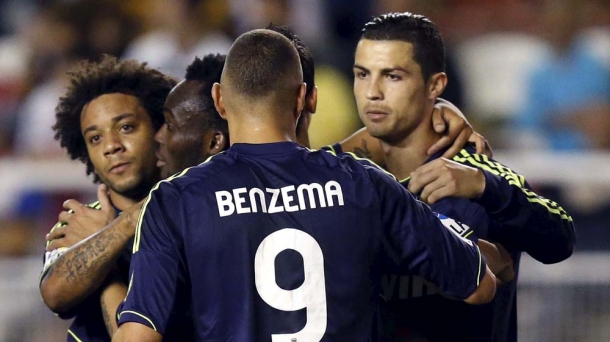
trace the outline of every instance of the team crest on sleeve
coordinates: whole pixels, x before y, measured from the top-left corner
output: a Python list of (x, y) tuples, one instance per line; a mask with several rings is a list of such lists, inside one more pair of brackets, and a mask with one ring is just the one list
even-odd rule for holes
[(443, 225), (471, 246), (473, 245), (471, 240), (468, 240), (466, 237), (472, 233), (472, 229), (467, 225), (456, 220), (439, 213), (433, 212), (439, 218)]

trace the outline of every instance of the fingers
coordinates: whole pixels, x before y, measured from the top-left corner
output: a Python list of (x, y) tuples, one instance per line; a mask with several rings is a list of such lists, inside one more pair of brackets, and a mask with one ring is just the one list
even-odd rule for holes
[(435, 181), (430, 183), (425, 186), (422, 192), (420, 197), (422, 201), (430, 205), (435, 203), (439, 200), (447, 196), (451, 191), (448, 184), (444, 182)]
[(439, 176), (438, 167), (439, 162), (438, 159), (431, 162), (418, 167), (415, 171), (411, 173), (408, 188), (409, 191), (414, 194), (418, 194), (423, 191), (426, 186), (433, 182), (437, 180)]
[(65, 234), (64, 229), (65, 231), (65, 227), (61, 226), (63, 227), (58, 227), (54, 229), (48, 234), (45, 237), (47, 241), (51, 241), (63, 237)]
[[(443, 137), (428, 149), (428, 155), (432, 155), (445, 148), (451, 145), (450, 149), (452, 153), (451, 157), (457, 153), (466, 143), (469, 135), (472, 133), (472, 129), (469, 123), (459, 114), (453, 111), (448, 107), (444, 107), (439, 110), (440, 114), (438, 114), (442, 119), (442, 120), (447, 127), (447, 129), (441, 132), (437, 131), (437, 133), (444, 133)], [(434, 111), (433, 114), (433, 124), (436, 125), (434, 117)]]
[(104, 184), (100, 184), (98, 187), (97, 192), (97, 196), (100, 203), (100, 207), (102, 211), (114, 210), (113, 209), (112, 203), (111, 201), (108, 192), (108, 187)]
[(62, 238), (58, 238), (60, 239), (55, 239), (50, 241), (48, 245), (47, 243), (46, 250), (48, 252), (49, 252), (62, 247), (66, 247)]
[(444, 121), (443, 113), (443, 109), (441, 108), (436, 107), (433, 109), (432, 118), (432, 124), (434, 129), (436, 133), (441, 133), (445, 132), (446, 128), (445, 119)]
[(468, 138), (468, 142), (476, 144), (475, 145), (477, 154), (484, 154), (488, 156), (488, 157), (492, 157), (493, 153), (489, 144), (485, 137), (478, 133), (473, 131)]
[(68, 199), (70, 200), (66, 200), (63, 204), (64, 209), (69, 210), (76, 212), (80, 210), (85, 207), (87, 206), (74, 199)]
[[(58, 221), (62, 223), (69, 223), (73, 214), (72, 212), (66, 211), (62, 211), (58, 216)], [(59, 227), (55, 229), (62, 228), (60, 227)]]
[(442, 157), (450, 159), (457, 155), (462, 148), (466, 145), (469, 136), (471, 135), (472, 129), (470, 126), (466, 126), (463, 130), (459, 132), (458, 136), (454, 139), (452, 144), (445, 152)]
[(442, 98), (438, 97), (437, 96), (435, 107), (440, 108), (448, 108), (453, 112), (458, 115), (462, 117), (466, 117), (464, 115), (458, 107), (451, 102)]

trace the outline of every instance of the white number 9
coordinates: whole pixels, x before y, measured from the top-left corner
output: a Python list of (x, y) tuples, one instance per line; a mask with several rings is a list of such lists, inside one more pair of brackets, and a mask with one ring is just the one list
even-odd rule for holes
[[(323, 254), (320, 246), (312, 236), (300, 230), (289, 228), (284, 228), (269, 235), (262, 241), (257, 250), (254, 263), (255, 271), (255, 281), (257, 290), (262, 299), (273, 308), (285, 311), (294, 311), (306, 308), (306, 323), (303, 329), (297, 332), (288, 334), (272, 334), (272, 342), (289, 341), (320, 341), (325, 333), (327, 324), (327, 312)], [(277, 285), (275, 274), (275, 259), (279, 253), (287, 249), (291, 249), (300, 253), (303, 259), (304, 275), (304, 281), (301, 286), (293, 290), (284, 290)]]

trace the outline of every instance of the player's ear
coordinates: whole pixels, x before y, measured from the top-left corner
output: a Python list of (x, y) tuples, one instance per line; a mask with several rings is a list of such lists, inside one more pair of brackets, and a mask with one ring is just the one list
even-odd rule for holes
[(294, 114), (295, 114), (295, 124), (301, 114), (301, 113), (305, 107), (305, 103), (306, 85), (305, 83), (302, 83), (298, 89), (296, 103)]
[(227, 149), (228, 147), (228, 136), (223, 132), (218, 130), (213, 132), (212, 138), (209, 142), (207, 147), (209, 155), (214, 155), (223, 151)]
[(309, 96), (306, 96), (305, 101), (305, 105), (304, 109), (310, 113), (312, 113), (312, 114), (316, 112), (317, 104), (317, 87), (313, 87), (313, 88)]
[(212, 91), (212, 99), (213, 97), (215, 107), (221, 117), (226, 120), (226, 111), (223, 98), (222, 99), (221, 85), (217, 82), (213, 84)]
[(434, 74), (430, 77), (427, 85), (428, 91), (428, 99), (435, 99), (441, 95), (445, 88), (447, 84), (448, 80), (446, 75), (444, 72), (440, 72)]

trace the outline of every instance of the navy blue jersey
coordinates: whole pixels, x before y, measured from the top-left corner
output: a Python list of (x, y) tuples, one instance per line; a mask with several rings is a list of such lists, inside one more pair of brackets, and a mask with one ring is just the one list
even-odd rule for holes
[(146, 325), (164, 335), (177, 305), (188, 303), (192, 311), (198, 341), (369, 341), (372, 337), (382, 273), (398, 270), (421, 275), (435, 282), (443, 291), (463, 300), (473, 293), (484, 275), (486, 267), (476, 245), (448, 231), (427, 207), (416, 200), (389, 175), (375, 167), (363, 164), (348, 156), (338, 157), (326, 151), (312, 152), (293, 143), (285, 142), (259, 145), (236, 144), (202, 164), (156, 185), (144, 206), (136, 232), (128, 293), (119, 315), (119, 323), (136, 322)]
[[(467, 147), (452, 159), (457, 162), (483, 170), (486, 181), (485, 192), (476, 200), (460, 198), (444, 198), (431, 206), (432, 210), (446, 217), (444, 221), (455, 228), (461, 234), (475, 241), (479, 238), (500, 243), (507, 248), (513, 258), (515, 274), (518, 274), (520, 252), (525, 251), (542, 262), (559, 262), (570, 255), (574, 242), (574, 229), (571, 217), (557, 204), (532, 192), (522, 176), (515, 173), (510, 169), (483, 155), (476, 155), (473, 148)], [(452, 299), (440, 291), (434, 284), (413, 275), (389, 276), (397, 277), (396, 286), (387, 288), (383, 313), (387, 341), (406, 341), (423, 336), (429, 341), (517, 341), (516, 296), (517, 276), (510, 282), (498, 287), (493, 301), (489, 304), (473, 306)], [(442, 156), (443, 151), (428, 160), (428, 162)], [(400, 181), (406, 188), (410, 179)], [(404, 288), (410, 288), (411, 292), (407, 292)]]

